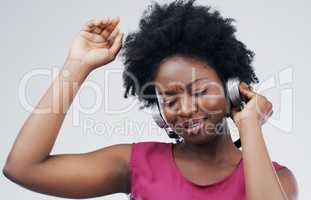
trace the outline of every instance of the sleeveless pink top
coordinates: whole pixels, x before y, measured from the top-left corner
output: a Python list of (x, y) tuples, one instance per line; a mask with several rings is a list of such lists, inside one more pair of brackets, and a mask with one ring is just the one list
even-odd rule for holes
[[(131, 195), (130, 193), (131, 200), (193, 200), (241, 200), (245, 200), (245, 192), (242, 160), (240, 161), (239, 166), (235, 169), (233, 173), (224, 179), (216, 183), (202, 186), (194, 183), (184, 177), (180, 172), (175, 163), (172, 148), (174, 143), (152, 142), (140, 142), (132, 144), (132, 151), (130, 163), (131, 171)], [(273, 161), (273, 164), (276, 170), (284, 167)]]

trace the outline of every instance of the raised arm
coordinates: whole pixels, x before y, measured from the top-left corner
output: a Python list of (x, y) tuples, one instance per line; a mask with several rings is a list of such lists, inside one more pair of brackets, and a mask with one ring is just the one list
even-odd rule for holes
[(279, 200), (293, 200), (297, 199), (298, 193), (297, 184), (294, 176), (289, 169), (283, 168), (276, 171), (273, 166), (262, 134), (261, 127), (262, 123), (266, 120), (266, 118), (271, 116), (272, 112), (272, 104), (264, 96), (257, 94), (248, 88), (246, 84), (242, 83), (240, 86), (240, 91), (245, 96), (248, 101), (244, 109), (240, 113), (237, 109), (233, 109), (232, 115), (234, 121), (238, 127), (241, 140), (244, 171), (245, 180), (246, 198), (250, 200), (272, 199)]
[(131, 149), (131, 144), (121, 144), (109, 146), (93, 152), (81, 154), (50, 155), (52, 149), (66, 114), (78, 90), (90, 72), (99, 67), (105, 65), (114, 60), (122, 45), (122, 40), (123, 34), (118, 31), (117, 26), (120, 20), (116, 17), (111, 19), (106, 18), (99, 20), (93, 20), (87, 23), (79, 33), (72, 45), (65, 63), (60, 72), (27, 119), (20, 130), (15, 142), (7, 159), (3, 172), (6, 177), (18, 184), (34, 191), (51, 195), (72, 198), (83, 198), (99, 196), (114, 193), (120, 192), (129, 193), (129, 170), (128, 166)]

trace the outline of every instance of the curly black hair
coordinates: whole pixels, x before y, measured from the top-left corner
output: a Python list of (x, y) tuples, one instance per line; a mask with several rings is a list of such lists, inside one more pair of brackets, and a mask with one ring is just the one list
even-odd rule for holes
[(139, 24), (139, 30), (131, 33), (126, 37), (121, 54), (125, 67), (123, 74), (123, 84), (126, 90), (123, 97), (127, 98), (129, 94), (136, 96), (144, 104), (141, 108), (152, 106), (156, 104), (156, 98), (149, 98), (156, 95), (154, 85), (143, 88), (145, 84), (153, 82), (155, 73), (159, 65), (163, 59), (176, 55), (181, 55), (203, 59), (211, 66), (224, 81), (232, 77), (237, 77), (248, 84), (260, 82), (255, 74), (251, 64), (255, 54), (251, 51), (240, 41), (235, 37), (236, 28), (232, 24), (235, 20), (231, 18), (225, 18), (220, 15), (219, 11), (212, 10), (210, 6), (202, 6), (194, 5), (195, 0), (177, 0), (171, 3), (160, 5), (154, 2), (145, 10)]

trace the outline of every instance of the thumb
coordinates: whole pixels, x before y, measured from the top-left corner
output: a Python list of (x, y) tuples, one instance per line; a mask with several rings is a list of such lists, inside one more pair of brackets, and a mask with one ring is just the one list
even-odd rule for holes
[(120, 50), (122, 46), (123, 33), (119, 33), (116, 37), (112, 45), (109, 50), (113, 55), (119, 54), (118, 53)]

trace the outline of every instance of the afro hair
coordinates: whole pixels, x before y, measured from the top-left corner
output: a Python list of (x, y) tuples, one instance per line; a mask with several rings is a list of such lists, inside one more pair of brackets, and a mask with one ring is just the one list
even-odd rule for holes
[(125, 89), (124, 97), (127, 98), (129, 94), (137, 97), (144, 104), (142, 108), (151, 106), (156, 104), (156, 98), (149, 98), (156, 95), (154, 85), (150, 85), (150, 87), (142, 87), (145, 85), (154, 81), (156, 70), (163, 59), (179, 54), (190, 57), (194, 57), (202, 59), (215, 69), (218, 75), (225, 81), (232, 77), (237, 77), (248, 84), (259, 82), (251, 64), (253, 60), (254, 53), (235, 37), (236, 28), (232, 24), (235, 20), (231, 18), (223, 18), (217, 10), (212, 10), (210, 6), (204, 6), (194, 5), (195, 0), (177, 0), (171, 3), (161, 5), (154, 2), (145, 10), (139, 24), (139, 29), (135, 32), (131, 32), (125, 39), (121, 54), (125, 68), (123, 74), (123, 85)]

